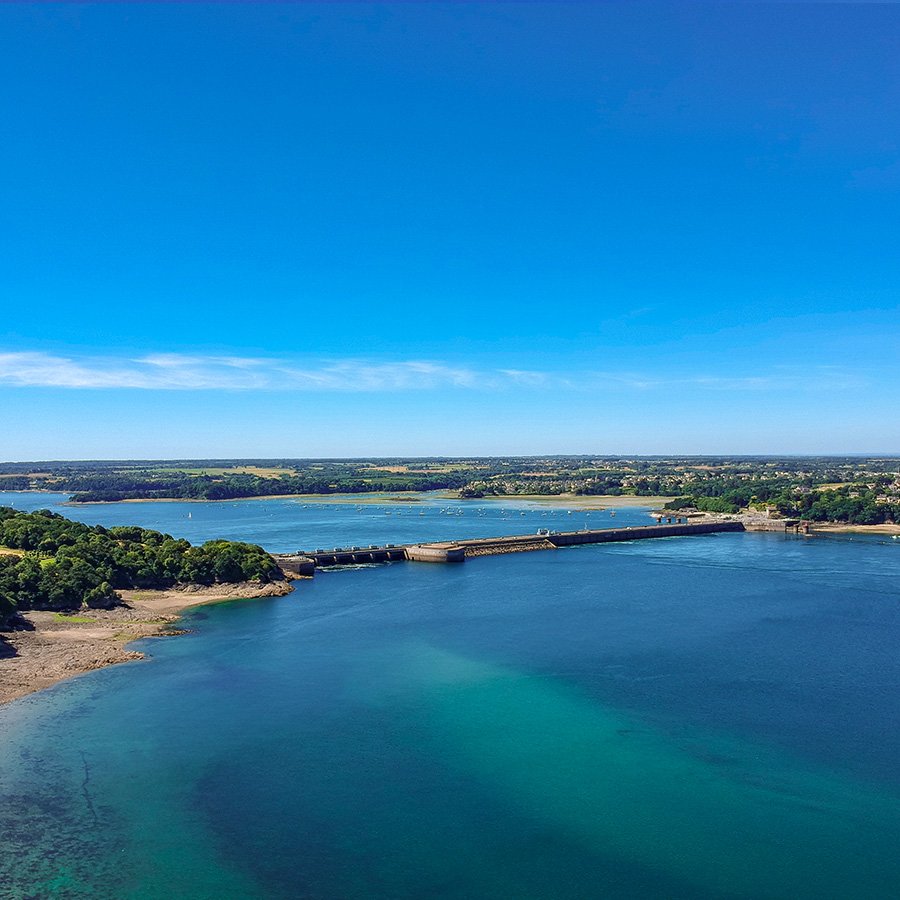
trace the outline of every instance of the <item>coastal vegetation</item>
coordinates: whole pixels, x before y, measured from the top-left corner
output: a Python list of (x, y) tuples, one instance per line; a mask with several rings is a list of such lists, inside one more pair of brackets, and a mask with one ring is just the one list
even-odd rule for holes
[(732, 513), (749, 507), (775, 509), (784, 515), (855, 524), (872, 524), (900, 521), (900, 460), (893, 458), (829, 457), (627, 457), (552, 456), (543, 457), (387, 459), (225, 460), (20, 463), (0, 464), (0, 490), (53, 490), (69, 493), (74, 503), (150, 499), (224, 500), (282, 495), (337, 494), (403, 491), (453, 490), (463, 499), (529, 495), (671, 497), (670, 508), (693, 507), (707, 512)]
[(393, 461), (344, 461), (340, 460), (278, 461), (247, 461), (209, 460), (205, 461), (91, 463), (9, 464), (0, 466), (0, 490), (40, 489), (69, 492), (74, 502), (95, 502), (148, 499), (222, 500), (283, 495), (359, 493), (389, 491), (421, 491), (463, 487), (471, 477), (471, 468), (459, 463), (448, 465), (439, 461), (426, 461), (410, 467)]
[(764, 487), (751, 492), (745, 489), (730, 489), (719, 495), (699, 495), (679, 497), (666, 504), (666, 508), (673, 509), (695, 508), (701, 511), (715, 513), (736, 513), (746, 508), (773, 512), (783, 517), (798, 518), (814, 522), (836, 522), (854, 525), (873, 525), (900, 522), (900, 496), (879, 493), (885, 486), (860, 484), (825, 490), (799, 490), (792, 488), (769, 490)]
[(163, 533), (134, 526), (90, 526), (78, 523), (46, 510), (26, 514), (7, 507), (0, 507), (0, 546), (20, 552), (0, 555), (0, 624), (16, 612), (33, 609), (74, 610), (83, 607), (108, 608), (122, 602), (118, 591), (131, 588), (166, 588), (176, 585), (211, 585), (252, 581), (267, 583), (284, 577), (274, 559), (257, 545), (221, 540), (210, 541), (199, 547)]

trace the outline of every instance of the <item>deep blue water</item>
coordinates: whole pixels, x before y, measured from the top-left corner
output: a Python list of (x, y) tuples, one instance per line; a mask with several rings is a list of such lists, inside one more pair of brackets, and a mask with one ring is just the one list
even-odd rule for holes
[[(86, 675), (0, 708), (0, 882), (13, 897), (138, 897), (409, 898), (890, 897), (900, 896), (900, 545), (879, 539), (794, 538), (765, 534), (722, 534), (476, 559), (454, 567), (407, 563), (319, 573), (288, 597), (221, 604), (187, 614), (190, 635), (139, 642), (151, 659)], [(230, 504), (128, 504), (64, 510), (88, 521), (136, 522), (199, 540), (218, 535), (258, 541), (273, 549), (474, 535), (558, 527), (577, 516), (466, 506), (463, 517), (440, 512), (448, 501), (403, 515), (334, 505), (309, 508), (290, 500)], [(621, 510), (614, 521), (593, 512), (591, 524), (643, 524), (646, 512)]]

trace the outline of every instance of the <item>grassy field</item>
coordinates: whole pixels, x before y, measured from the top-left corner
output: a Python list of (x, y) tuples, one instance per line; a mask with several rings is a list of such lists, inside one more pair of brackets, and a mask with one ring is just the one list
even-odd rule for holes
[(212, 477), (216, 477), (228, 475), (251, 475), (266, 478), (277, 478), (281, 476), (294, 474), (294, 470), (288, 468), (245, 466), (219, 467), (197, 468), (180, 467), (164, 468), (153, 470), (159, 474), (176, 473), (194, 475), (206, 475)]
[(58, 613), (54, 613), (54, 620), (57, 621), (78, 624), (86, 624), (96, 622), (96, 618), (92, 617), (56, 612)]

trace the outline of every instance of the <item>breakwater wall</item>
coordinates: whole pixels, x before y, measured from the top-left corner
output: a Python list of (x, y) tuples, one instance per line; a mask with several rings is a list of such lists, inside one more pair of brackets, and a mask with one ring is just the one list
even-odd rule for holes
[(567, 532), (553, 532), (543, 529), (535, 534), (470, 539), (397, 546), (393, 545), (324, 549), (287, 554), (275, 554), (275, 558), (287, 575), (306, 576), (313, 575), (317, 567), (331, 567), (407, 560), (411, 561), (444, 563), (461, 562), (470, 557), (555, 549), (572, 546), (682, 536), (745, 531), (743, 523), (735, 521), (664, 524), (614, 529), (602, 529)]

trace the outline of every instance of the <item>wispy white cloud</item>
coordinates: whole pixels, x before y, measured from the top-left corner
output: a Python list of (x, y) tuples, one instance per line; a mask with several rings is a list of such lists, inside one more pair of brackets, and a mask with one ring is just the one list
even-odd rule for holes
[(843, 369), (835, 366), (821, 366), (799, 367), (773, 366), (763, 374), (744, 375), (740, 374), (717, 375), (703, 374), (663, 376), (630, 372), (591, 372), (586, 378), (593, 383), (638, 390), (693, 388), (714, 391), (811, 391), (857, 389), (865, 386), (869, 381), (862, 373)]
[(0, 353), (0, 384), (45, 387), (103, 389), (115, 388), (160, 389), (260, 388), (267, 386), (265, 377), (220, 358), (185, 357), (173, 355), (163, 355), (139, 359), (95, 358), (79, 359), (37, 352)]
[(225, 356), (207, 356), (172, 354), (155, 354), (134, 358), (116, 358), (100, 357), (76, 358), (37, 352), (0, 352), (0, 384), (26, 387), (155, 389), (160, 390), (198, 390), (219, 389), (373, 391), (432, 389), (446, 386), (472, 388), (489, 385), (484, 372), (438, 362), (414, 360), (382, 363), (359, 360), (327, 361), (304, 366), (288, 360)]
[(534, 387), (541, 387), (550, 384), (557, 383), (561, 380), (559, 376), (552, 377), (546, 372), (532, 370), (510, 369), (501, 369), (497, 371), (499, 375), (513, 384)]
[(345, 360), (312, 367), (301, 368), (294, 366), (281, 364), (272, 369), (273, 378), (289, 387), (302, 387), (336, 390), (372, 391), (426, 389), (449, 386), (471, 388), (485, 386), (484, 374), (471, 369), (429, 361), (408, 361), (377, 363), (354, 360)]
[(650, 391), (679, 388), (724, 391), (783, 391), (838, 390), (862, 387), (867, 381), (860, 374), (826, 366), (805, 369), (782, 367), (760, 374), (705, 374), (675, 375), (620, 371), (548, 371), (514, 368), (480, 368), (429, 360), (378, 361), (349, 359), (304, 363), (288, 359), (166, 353), (151, 354), (138, 357), (77, 357), (30, 351), (26, 352), (0, 352), (0, 386), (84, 389), (190, 390), (387, 392), (444, 389), (498, 390)]

